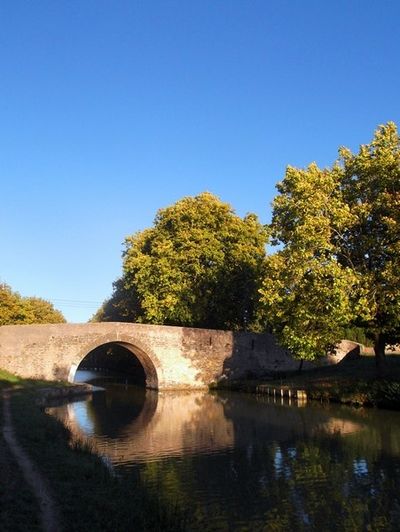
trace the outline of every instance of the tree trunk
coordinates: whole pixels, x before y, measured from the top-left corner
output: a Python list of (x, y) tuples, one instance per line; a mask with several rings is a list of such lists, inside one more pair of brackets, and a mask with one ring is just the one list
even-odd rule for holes
[(298, 373), (301, 373), (302, 371), (304, 360), (302, 359), (300, 359), (300, 365), (299, 363)]
[(375, 338), (374, 347), (375, 357), (375, 361), (378, 375), (382, 376), (386, 373), (387, 365), (386, 357), (385, 352), (385, 339), (383, 333), (378, 333)]

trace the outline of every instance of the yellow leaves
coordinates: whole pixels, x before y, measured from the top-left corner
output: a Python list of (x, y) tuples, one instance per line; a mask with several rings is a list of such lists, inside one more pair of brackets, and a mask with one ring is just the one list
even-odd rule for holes
[(248, 319), (252, 319), (254, 301), (257, 297), (256, 288), (260, 268), (265, 255), (266, 232), (255, 215), (250, 214), (243, 219), (235, 215), (231, 207), (208, 192), (195, 197), (184, 198), (172, 206), (159, 210), (153, 227), (126, 239), (126, 250), (124, 254), (124, 282), (137, 294), (144, 314), (143, 319), (151, 322), (220, 327), (237, 327), (242, 325), (246, 310)]
[(392, 122), (379, 128), (370, 144), (361, 146), (358, 154), (354, 155), (346, 148), (339, 149), (339, 161), (330, 169), (320, 170), (314, 162), (303, 170), (288, 166), (284, 180), (278, 186), (279, 195), (274, 201), (273, 219), (270, 228), (273, 244), (280, 244), (280, 249), (276, 255), (267, 259), (265, 275), (270, 278), (264, 279), (261, 289), (261, 297), (268, 317), (284, 344), (303, 358), (318, 355), (334, 342), (341, 326), (357, 318), (371, 329), (391, 334), (400, 327), (400, 145), (396, 127)]
[(55, 309), (52, 303), (41, 298), (33, 297), (21, 297), (19, 293), (13, 292), (9, 286), (5, 284), (0, 284), (0, 325), (22, 324), (45, 323), (63, 323), (65, 320), (61, 312)]
[(342, 200), (338, 185), (341, 177), (341, 170), (336, 164), (332, 170), (322, 170), (314, 163), (305, 169), (287, 168), (285, 178), (278, 188), (281, 193), (274, 201), (273, 219), (270, 229), (273, 238), (276, 243), (282, 243), (293, 248), (323, 252), (332, 250), (332, 235), (341, 231), (351, 217), (351, 213)]
[(297, 357), (309, 359), (325, 354), (328, 348), (333, 345), (338, 338), (339, 329), (350, 321), (353, 314), (350, 296), (356, 284), (356, 279), (351, 271), (343, 267), (332, 257), (323, 261), (304, 252), (300, 253), (290, 248), (286, 248), (267, 258), (264, 279), (260, 292), (265, 311), (269, 321), (274, 327), (283, 345), (292, 350)]

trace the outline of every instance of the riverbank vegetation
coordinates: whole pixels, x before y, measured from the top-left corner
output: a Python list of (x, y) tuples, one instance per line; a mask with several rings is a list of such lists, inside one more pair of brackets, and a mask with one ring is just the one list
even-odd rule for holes
[(259, 380), (244, 380), (229, 383), (225, 382), (215, 385), (215, 389), (228, 389), (252, 393), (265, 393), (265, 389), (275, 390), (278, 398), (281, 390), (304, 390), (308, 400), (339, 403), (357, 406), (370, 406), (400, 410), (400, 354), (387, 355), (387, 364), (388, 372), (385, 378), (377, 377), (375, 362), (372, 356), (361, 356), (355, 359), (345, 360), (334, 366), (326, 366), (301, 372), (281, 372)]
[[(180, 530), (184, 528), (184, 520), (177, 507), (165, 506), (153, 497), (148, 496), (139, 479), (125, 479), (122, 473), (114, 474), (100, 458), (92, 452), (89, 446), (71, 444), (70, 434), (67, 428), (36, 405), (41, 388), (50, 386), (48, 382), (32, 381), (20, 379), (4, 371), (0, 371), (0, 389), (13, 388), (11, 407), (13, 423), (18, 441), (36, 465), (47, 482), (58, 509), (63, 530), (69, 531), (96, 530), (108, 531), (123, 530)], [(18, 467), (1, 437), (0, 442), (0, 494), (2, 531), (11, 531), (40, 530), (38, 506), (34, 496), (27, 487)]]
[[(11, 453), (1, 432), (0, 437), (0, 521), (2, 530), (21, 532), (28, 530), (36, 531), (40, 531), (39, 506), (34, 495), (28, 487), (21, 471), (14, 457)], [(1, 392), (3, 388), (16, 384), (18, 379), (7, 373), (0, 370), (0, 422), (3, 426), (3, 413)]]

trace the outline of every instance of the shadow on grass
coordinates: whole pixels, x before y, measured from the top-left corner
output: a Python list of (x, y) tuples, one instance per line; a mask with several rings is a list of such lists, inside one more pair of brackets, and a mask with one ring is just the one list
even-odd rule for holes
[(400, 356), (396, 355), (386, 355), (386, 361), (387, 367), (384, 375), (379, 375), (376, 365), (374, 357), (368, 356), (361, 356), (355, 359), (345, 360), (336, 365), (323, 367), (300, 373), (296, 372), (285, 375), (285, 379), (295, 382), (315, 383), (344, 382), (353, 382), (357, 380), (373, 381), (378, 380), (384, 380), (400, 382)]
[[(173, 499), (168, 506), (149, 496), (139, 478), (126, 474), (112, 475), (102, 458), (93, 454), (90, 445), (72, 445), (70, 431), (53, 417), (47, 415), (36, 403), (38, 389), (54, 385), (52, 383), (19, 378), (0, 369), (0, 389), (10, 388), (14, 389), (11, 400), (12, 418), (17, 438), (20, 444), (27, 452), (47, 481), (60, 512), (63, 530), (74, 531), (91, 530), (95, 531), (138, 530), (184, 530), (186, 520)], [(14, 506), (10, 506), (10, 497), (3, 497), (0, 489), (0, 500), (4, 507), (1, 511), (10, 526), (1, 530), (36, 530), (34, 524), (37, 519), (37, 508), (22, 479), (17, 486), (27, 497), (12, 496)], [(19, 529), (11, 525), (13, 517), (20, 515), (30, 515), (32, 526)], [(8, 479), (6, 470), (3, 466), (0, 471), (0, 484), (6, 487)], [(6, 451), (3, 440), (0, 440), (0, 450)], [(7, 461), (10, 467), (13, 462)]]
[(51, 382), (43, 380), (37, 379), (26, 379), (13, 374), (5, 370), (0, 369), (0, 390), (7, 388), (29, 389), (48, 388), (49, 386), (54, 387), (59, 387), (68, 386), (69, 384), (65, 382), (61, 381), (53, 381)]
[(383, 375), (378, 373), (374, 357), (368, 356), (361, 356), (355, 359), (345, 360), (334, 366), (326, 366), (305, 371), (278, 372), (262, 380), (244, 381), (239, 381), (226, 385), (227, 388), (248, 392), (257, 392), (259, 384), (265, 384), (305, 390), (309, 399), (321, 401), (329, 401), (355, 405), (375, 406), (385, 408), (400, 410), (400, 355), (386, 355), (386, 370)]

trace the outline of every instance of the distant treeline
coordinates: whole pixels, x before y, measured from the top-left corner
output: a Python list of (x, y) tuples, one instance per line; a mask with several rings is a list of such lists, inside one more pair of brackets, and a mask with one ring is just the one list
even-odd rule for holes
[(8, 285), (4, 283), (0, 285), (0, 325), (28, 324), (41, 323), (64, 323), (65, 319), (61, 312), (55, 309), (51, 303), (41, 298), (35, 297), (23, 297), (18, 293), (12, 290)]

